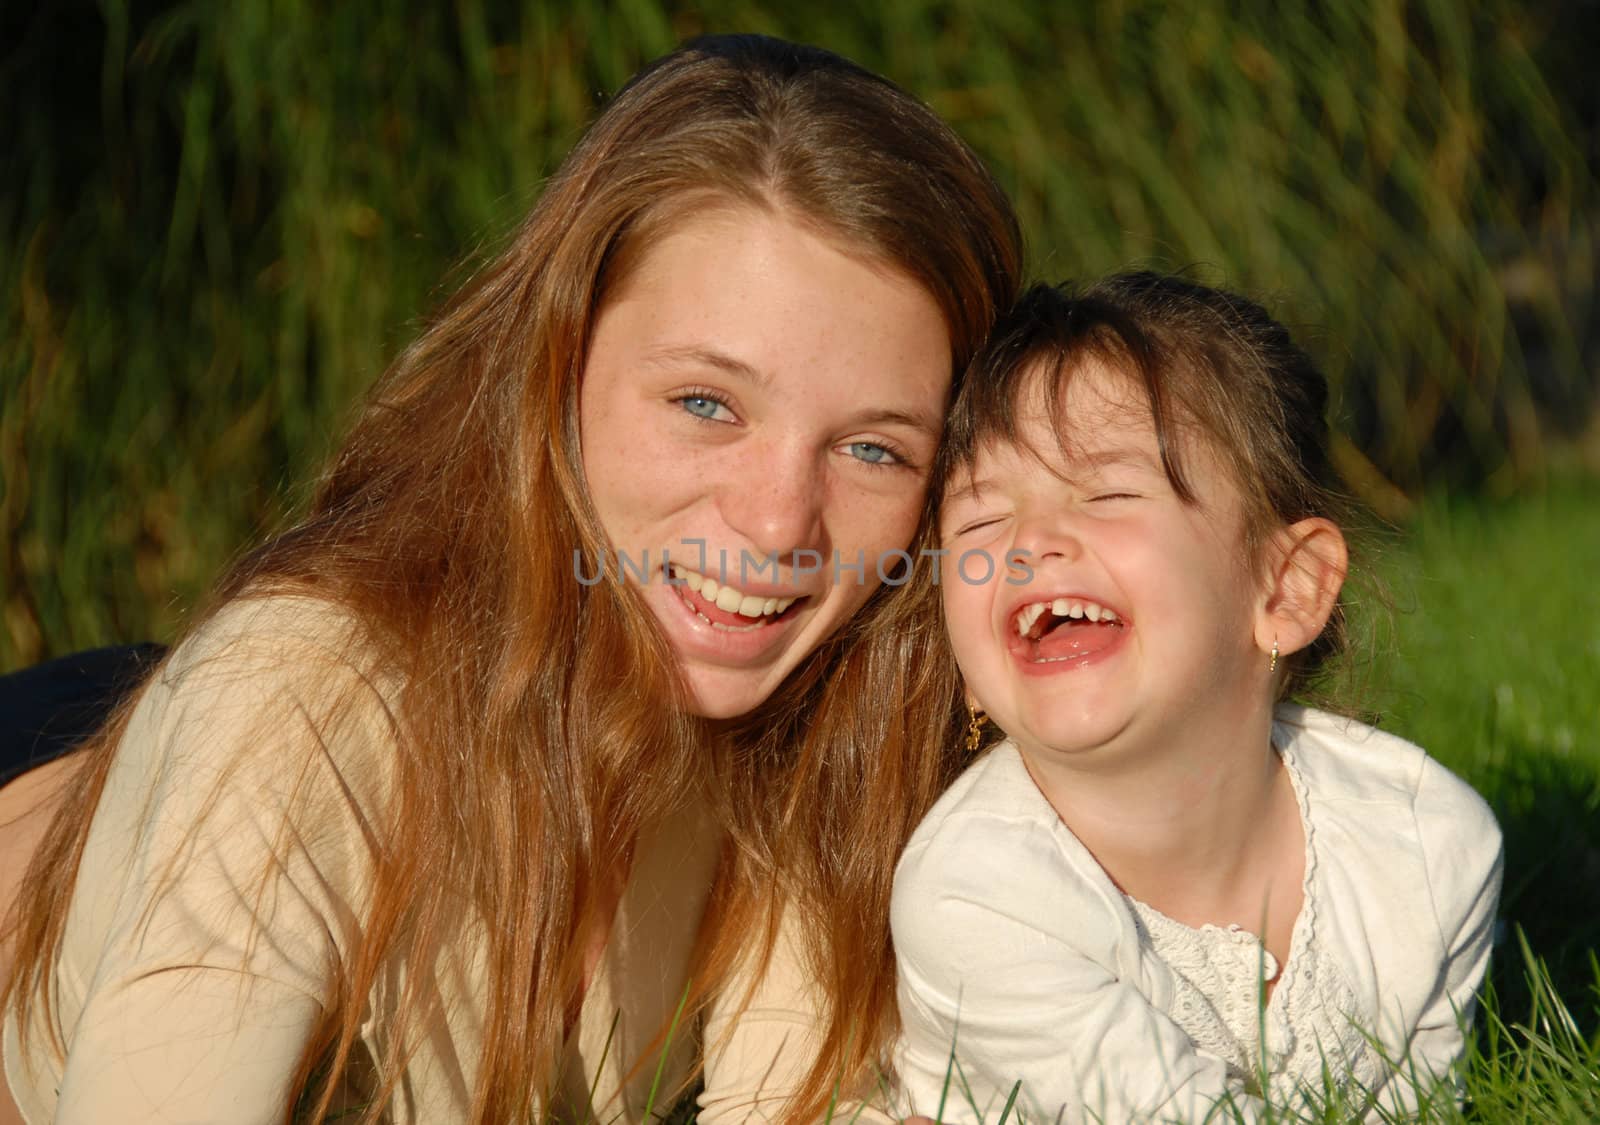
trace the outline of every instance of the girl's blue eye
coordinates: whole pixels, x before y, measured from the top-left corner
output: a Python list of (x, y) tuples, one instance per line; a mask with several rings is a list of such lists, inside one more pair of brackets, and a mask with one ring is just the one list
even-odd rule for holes
[(687, 396), (678, 400), (685, 410), (698, 417), (714, 421), (719, 410), (723, 409), (722, 404), (716, 400), (705, 396)]
[(865, 463), (875, 465), (891, 463), (894, 459), (894, 455), (884, 446), (869, 442), (851, 442), (847, 447), (851, 456)]

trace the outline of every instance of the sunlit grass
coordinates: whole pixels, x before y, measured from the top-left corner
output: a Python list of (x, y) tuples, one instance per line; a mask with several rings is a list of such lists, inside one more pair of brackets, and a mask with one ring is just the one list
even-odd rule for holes
[[(1369, 677), (1370, 698), (1385, 714), (1385, 726), (1419, 743), (1485, 794), (1500, 819), (1508, 852), (1502, 915), (1525, 931), (1535, 951), (1548, 961), (1560, 994), (1590, 1012), (1591, 959), (1600, 947), (1600, 693), (1600, 587), (1594, 579), (1600, 559), (1600, 484), (1577, 481), (1512, 501), (1442, 499), (1425, 506), (1408, 537), (1386, 561), (1396, 607), (1391, 634)], [(1501, 990), (1517, 1009), (1526, 995), (1519, 971), (1501, 981)]]

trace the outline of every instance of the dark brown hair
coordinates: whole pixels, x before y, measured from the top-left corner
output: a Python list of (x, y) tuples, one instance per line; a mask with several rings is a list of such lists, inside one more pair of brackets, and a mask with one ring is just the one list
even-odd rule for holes
[[(1096, 361), (1138, 383), (1150, 408), (1163, 470), (1177, 495), (1187, 503), (1196, 502), (1185, 469), (1185, 452), (1197, 435), (1225, 467), (1244, 501), (1245, 549), (1255, 563), (1274, 529), (1317, 515), (1348, 529), (1357, 517), (1356, 508), (1343, 489), (1329, 456), (1328, 389), (1325, 376), (1284, 326), (1251, 299), (1177, 275), (1129, 271), (1081, 286), (1034, 285), (1001, 320), (975, 359), (954, 404), (936, 472), (936, 490), (970, 465), (987, 443), (1019, 441), (1019, 406), (1040, 389), (1045, 402), (1059, 402), (1066, 385), (1087, 361)], [(1313, 643), (1289, 658), (1279, 689), (1281, 698), (1301, 693), (1346, 645), (1345, 599), (1342, 593), (1327, 626)], [(1070, 449), (1070, 420), (1057, 418), (1058, 438)]]
[[(723, 910), (704, 937), (700, 996), (731, 972), (755, 920), (791, 900), (817, 920), (806, 941), (828, 1008), (815, 1076), (859, 1069), (892, 1027), (893, 968), (887, 940), (888, 890), (897, 851), (946, 776), (930, 745), (949, 719), (943, 697), (904, 675), (906, 638), (890, 628), (895, 599), (884, 589), (736, 733), (716, 736), (684, 711), (673, 659), (636, 590), (613, 582), (582, 590), (571, 578), (574, 551), (600, 558), (606, 541), (587, 494), (578, 447), (578, 384), (600, 304), (661, 231), (704, 206), (754, 206), (807, 222), (849, 252), (916, 279), (942, 309), (957, 374), (1017, 287), (1021, 236), (1008, 200), (980, 161), (933, 112), (890, 83), (829, 52), (751, 35), (699, 39), (644, 69), (618, 94), (575, 147), (508, 246), (442, 307), (378, 385), (327, 471), (307, 517), (251, 555), (222, 583), (216, 603), (288, 590), (332, 601), (356, 621), (395, 692), (393, 802), (374, 829), (371, 895), (358, 946), (336, 965), (293, 1086), (302, 1111), (320, 1120), (357, 1048), (365, 1000), (389, 965), (430, 965), (459, 929), (459, 898), (468, 896), (489, 938), (479, 1070), (471, 1087), (471, 1121), (521, 1120), (544, 1100), (556, 1075), (567, 1001), (580, 984), (585, 937), (604, 930), (602, 889), (642, 828), (683, 801), (708, 799), (732, 828)], [(8, 998), (25, 1030), (32, 1005), (52, 1011), (53, 970), (92, 814), (126, 723), (126, 715), (101, 736), (42, 847), (24, 892)], [(408, 991), (361, 1121), (379, 1120), (427, 1014)]]

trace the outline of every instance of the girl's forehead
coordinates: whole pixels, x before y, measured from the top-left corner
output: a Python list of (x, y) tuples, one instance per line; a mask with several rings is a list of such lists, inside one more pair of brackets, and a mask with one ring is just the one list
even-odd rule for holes
[(1076, 475), (1112, 464), (1140, 462), (1159, 466), (1159, 443), (1150, 404), (1142, 385), (1130, 376), (1095, 358), (1084, 358), (1069, 368), (1035, 362), (1017, 379), (1005, 407), (973, 420), (973, 456), (953, 467), (950, 484), (959, 487), (963, 479), (997, 472), (1046, 470), (1058, 475)]
[(1066, 363), (1035, 362), (1014, 378), (1008, 399), (992, 398), (988, 410), (971, 418), (971, 454), (950, 465), (942, 484), (942, 508), (1054, 479), (1075, 486), (1100, 485), (1112, 476), (1135, 486), (1171, 490), (1188, 503), (1206, 507), (1241, 489), (1235, 465), (1211, 432), (1174, 402), (1159, 428), (1144, 380), (1120, 365), (1090, 354)]
[(1151, 433), (1132, 428), (1106, 429), (1079, 435), (1066, 428), (1058, 429), (1042, 423), (1020, 433), (1017, 440), (1008, 440), (998, 435), (982, 444), (971, 462), (955, 468), (945, 485), (944, 502), (948, 504), (1014, 481), (1047, 477), (1067, 483), (1081, 483), (1096, 480), (1110, 472), (1133, 473), (1164, 478), (1159, 449)]
[(1090, 353), (1070, 363), (1054, 366), (1036, 364), (1025, 375), (1019, 388), (1019, 401), (1040, 425), (1049, 425), (1059, 429), (1075, 429), (1087, 437), (1097, 428), (1138, 429), (1153, 430), (1153, 420), (1147, 391), (1138, 376), (1120, 366)]

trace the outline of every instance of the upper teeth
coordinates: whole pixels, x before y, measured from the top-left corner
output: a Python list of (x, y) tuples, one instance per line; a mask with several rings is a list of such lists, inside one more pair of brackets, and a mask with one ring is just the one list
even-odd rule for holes
[(1092, 622), (1115, 622), (1120, 619), (1113, 610), (1093, 602), (1081, 599), (1057, 598), (1052, 601), (1042, 601), (1025, 606), (1017, 615), (1016, 623), (1019, 636), (1026, 636), (1041, 616), (1047, 611), (1058, 617), (1080, 619), (1086, 618)]
[(748, 595), (730, 585), (720, 584), (714, 579), (672, 563), (670, 567), (671, 576), (716, 605), (719, 609), (752, 618), (775, 615), (781, 613), (796, 601), (796, 597), (777, 598)]

